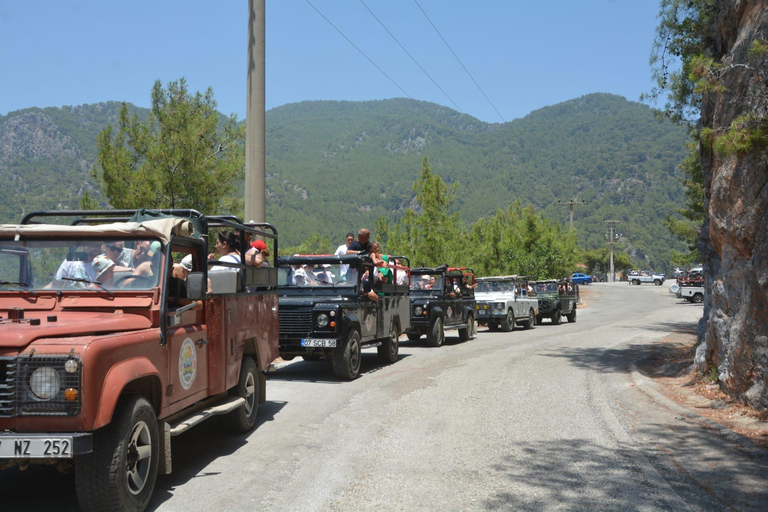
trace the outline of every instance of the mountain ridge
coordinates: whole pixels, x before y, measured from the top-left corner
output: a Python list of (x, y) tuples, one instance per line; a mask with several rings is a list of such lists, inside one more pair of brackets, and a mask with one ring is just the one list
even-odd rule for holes
[[(574, 225), (580, 242), (588, 249), (604, 245), (602, 220), (616, 217), (634, 255), (656, 266), (668, 265), (668, 248), (684, 248), (659, 222), (684, 200), (676, 166), (685, 155), (686, 131), (681, 127), (657, 120), (649, 107), (615, 95), (595, 93), (533, 111), (524, 117), (504, 123), (487, 123), (438, 104), (401, 98), (366, 101), (308, 101), (284, 105), (267, 111), (267, 219), (278, 227), (286, 245), (296, 244), (316, 233), (335, 241), (362, 226), (373, 227), (375, 217), (386, 216), (393, 220), (414, 203), (413, 183), (420, 172), (422, 158), (428, 157), (433, 170), (449, 183), (460, 182), (456, 208), (468, 224), (519, 199), (538, 208), (547, 216), (566, 223), (567, 212), (556, 204), (578, 196), (588, 204), (576, 207)], [(0, 207), (0, 218), (6, 222), (17, 221), (23, 208), (77, 207), (79, 195), (86, 190), (103, 202), (89, 172), (96, 154), (95, 135), (110, 123), (116, 123), (119, 101), (74, 107), (26, 109), (0, 117), (0, 167), (1, 191), (13, 175), (23, 194)], [(48, 160), (30, 152), (31, 143), (18, 147), (20, 135), (31, 130), (50, 142), (51, 150)], [(131, 110), (146, 116), (147, 110), (131, 106)]]

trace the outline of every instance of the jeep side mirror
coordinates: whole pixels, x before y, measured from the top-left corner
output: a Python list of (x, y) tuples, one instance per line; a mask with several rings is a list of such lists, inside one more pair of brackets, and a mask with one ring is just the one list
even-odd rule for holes
[(190, 300), (201, 300), (204, 298), (207, 291), (207, 284), (204, 272), (190, 272), (186, 278), (187, 296), (186, 298)]

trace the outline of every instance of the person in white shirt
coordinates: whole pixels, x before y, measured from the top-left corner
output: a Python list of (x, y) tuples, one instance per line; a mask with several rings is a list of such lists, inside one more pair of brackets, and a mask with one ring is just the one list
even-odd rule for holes
[[(346, 255), (349, 247), (355, 239), (354, 233), (349, 232), (346, 236), (345, 244), (340, 245), (333, 255), (340, 256)], [(339, 272), (342, 277), (346, 277), (349, 265), (343, 264), (340, 267)]]

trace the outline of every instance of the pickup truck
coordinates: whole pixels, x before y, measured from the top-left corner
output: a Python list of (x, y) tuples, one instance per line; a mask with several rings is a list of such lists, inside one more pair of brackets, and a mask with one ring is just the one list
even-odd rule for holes
[(277, 232), (268, 224), (245, 224), (232, 216), (205, 216), (193, 210), (152, 211), (104, 210), (29, 213), (19, 224), (0, 225), (0, 469), (45, 464), (73, 473), (77, 496), (82, 510), (142, 512), (150, 502), (157, 475), (171, 473), (171, 439), (208, 418), (220, 415), (222, 426), (241, 434), (254, 428), (259, 404), (265, 402), (265, 371), (278, 354), (277, 278), (274, 268), (258, 268), (207, 260), (209, 230), (235, 230), (244, 248), (249, 235), (270, 240), (277, 254)]
[(629, 274), (628, 279), (629, 284), (635, 285), (639, 285), (643, 283), (651, 283), (657, 286), (661, 286), (665, 280), (665, 276), (661, 274), (653, 273), (639, 273), (635, 274)]

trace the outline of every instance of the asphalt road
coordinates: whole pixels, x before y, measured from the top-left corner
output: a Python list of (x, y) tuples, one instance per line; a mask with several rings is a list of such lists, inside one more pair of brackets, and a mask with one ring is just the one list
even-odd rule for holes
[[(679, 302), (663, 287), (600, 283), (583, 288), (586, 303), (574, 324), (549, 325), (506, 333), (479, 332), (476, 339), (460, 343), (455, 330), (447, 332), (447, 344), (438, 350), (402, 339), (398, 363), (381, 367), (374, 350), (364, 351), (362, 377), (352, 382), (337, 382), (327, 362), (296, 362), (269, 375), (266, 404), (260, 407), (258, 427), (248, 437), (233, 437), (218, 432), (214, 420), (173, 439), (174, 474), (159, 477), (149, 511), (347, 510), (768, 510), (768, 453), (675, 405), (655, 391), (652, 383), (634, 370), (632, 363), (654, 351), (654, 344), (670, 332), (693, 331), (702, 306)], [(16, 469), (0, 472), (0, 510), (77, 510), (72, 478), (49, 468), (33, 468), (21, 474)]]

